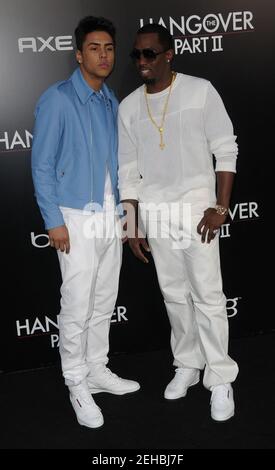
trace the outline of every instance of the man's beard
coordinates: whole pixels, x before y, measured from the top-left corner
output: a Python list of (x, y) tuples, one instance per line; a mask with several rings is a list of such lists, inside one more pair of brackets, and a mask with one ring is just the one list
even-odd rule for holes
[(147, 85), (154, 85), (156, 83), (156, 79), (154, 78), (150, 78), (142, 77), (143, 82)]

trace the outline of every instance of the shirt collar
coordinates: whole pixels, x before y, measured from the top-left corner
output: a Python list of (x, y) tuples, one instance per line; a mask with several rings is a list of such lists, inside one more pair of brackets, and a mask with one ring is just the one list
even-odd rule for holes
[[(79, 98), (84, 105), (94, 93), (96, 93), (87, 83), (84, 78), (79, 67), (74, 71), (74, 72), (71, 77), (72, 82), (75, 89), (77, 93)], [(111, 98), (110, 92), (108, 88), (104, 82), (101, 89), (106, 98), (110, 101), (112, 101)]]

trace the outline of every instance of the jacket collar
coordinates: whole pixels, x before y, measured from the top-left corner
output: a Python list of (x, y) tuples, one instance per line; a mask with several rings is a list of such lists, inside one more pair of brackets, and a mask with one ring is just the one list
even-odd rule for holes
[[(92, 95), (92, 94), (96, 93), (87, 83), (84, 78), (79, 67), (73, 72), (73, 73), (70, 79), (72, 82), (78, 96), (82, 103), (85, 104)], [(108, 99), (112, 102), (112, 97), (110, 91), (105, 83), (103, 83), (102, 90), (107, 99)]]

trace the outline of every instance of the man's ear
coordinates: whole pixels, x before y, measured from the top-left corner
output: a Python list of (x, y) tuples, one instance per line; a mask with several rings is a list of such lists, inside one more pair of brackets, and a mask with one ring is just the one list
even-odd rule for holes
[(174, 51), (171, 49), (169, 49), (166, 53), (166, 57), (168, 61), (169, 59), (169, 62), (171, 62), (174, 56)]
[(82, 54), (80, 50), (77, 50), (76, 55), (76, 59), (79, 64), (83, 63), (82, 62)]

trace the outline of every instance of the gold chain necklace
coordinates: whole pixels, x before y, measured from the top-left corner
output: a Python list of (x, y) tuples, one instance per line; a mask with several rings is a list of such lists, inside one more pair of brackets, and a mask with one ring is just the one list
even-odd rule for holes
[(150, 110), (149, 105), (147, 94), (147, 88), (148, 87), (144, 86), (144, 91), (146, 104), (149, 117), (155, 127), (156, 127), (160, 134), (160, 142), (159, 147), (160, 145), (161, 150), (163, 150), (165, 146), (165, 144), (163, 140), (164, 124), (166, 114), (169, 100), (171, 94), (172, 88), (173, 83), (176, 77), (176, 73), (172, 71), (172, 78), (167, 97), (165, 102), (161, 120), (160, 126), (158, 125), (152, 115)]

